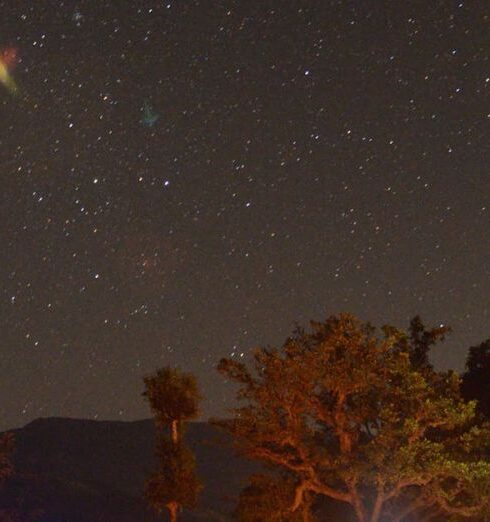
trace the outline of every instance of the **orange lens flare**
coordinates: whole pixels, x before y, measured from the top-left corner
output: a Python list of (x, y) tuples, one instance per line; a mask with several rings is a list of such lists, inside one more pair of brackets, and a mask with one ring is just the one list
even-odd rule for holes
[(0, 60), (9, 68), (13, 68), (17, 62), (18, 52), (19, 51), (15, 48), (7, 48), (0, 51)]
[(13, 78), (10, 73), (10, 69), (12, 69), (17, 62), (17, 58), (18, 54), (17, 49), (13, 48), (7, 48), (0, 51), (0, 81), (7, 89), (11, 94), (15, 94), (18, 91), (17, 86)]

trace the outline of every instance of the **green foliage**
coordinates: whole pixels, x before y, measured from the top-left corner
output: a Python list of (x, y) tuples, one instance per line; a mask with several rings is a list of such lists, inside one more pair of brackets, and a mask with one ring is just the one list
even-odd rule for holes
[[(425, 330), (419, 319), (413, 321), (409, 335), (388, 325), (380, 335), (371, 325), (360, 322), (350, 314), (329, 317), (324, 323), (312, 323), (311, 333), (300, 329), (280, 349), (262, 348), (255, 351), (255, 366), (252, 372), (242, 363), (229, 359), (220, 361), (219, 371), (240, 385), (238, 395), (245, 405), (235, 410), (234, 419), (221, 424), (235, 436), (237, 447), (247, 456), (264, 461), (294, 475), (296, 487), (289, 503), (292, 511), (300, 507), (307, 492), (322, 495), (351, 505), (359, 521), (406, 520), (396, 513), (406, 512), (408, 516), (422, 509), (449, 515), (472, 516), (483, 510), (489, 499), (486, 493), (490, 478), (489, 463), (481, 459), (474, 441), (468, 434), (474, 419), (475, 403), (466, 403), (459, 397), (459, 377), (451, 372), (437, 373), (432, 370), (426, 358), (428, 348), (444, 335), (446, 329)], [(460, 451), (460, 437), (465, 437), (467, 452)]]
[(193, 453), (187, 448), (181, 444), (175, 445), (168, 441), (160, 439), (157, 450), (158, 464), (158, 469), (149, 479), (146, 484), (145, 493), (145, 497), (153, 508), (160, 512), (164, 510), (169, 503), (175, 502), (179, 505), (189, 507), (195, 506), (200, 490), (203, 488), (196, 476), (195, 469), (196, 465)]

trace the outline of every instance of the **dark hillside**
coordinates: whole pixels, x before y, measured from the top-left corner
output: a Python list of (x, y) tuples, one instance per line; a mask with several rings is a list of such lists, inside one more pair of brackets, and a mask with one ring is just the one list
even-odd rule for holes
[[(141, 497), (145, 479), (153, 466), (154, 427), (151, 420), (131, 422), (95, 421), (58, 418), (38, 419), (15, 432), (16, 442), (15, 466), (19, 475), (3, 493), (2, 504), (9, 505), (18, 497), (30, 510), (41, 506), (45, 513), (41, 520), (86, 522), (103, 521), (151, 521), (156, 519), (146, 506)], [(225, 520), (248, 476), (255, 468), (252, 464), (236, 457), (224, 441), (223, 435), (214, 427), (206, 423), (191, 423), (186, 434), (187, 443), (196, 453), (199, 474), (205, 485), (197, 511), (186, 515), (182, 520)]]

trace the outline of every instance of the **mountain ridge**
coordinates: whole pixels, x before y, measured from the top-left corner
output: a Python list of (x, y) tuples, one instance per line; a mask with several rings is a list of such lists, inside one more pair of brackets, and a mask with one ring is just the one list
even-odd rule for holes
[[(44, 514), (37, 520), (63, 522), (93, 522), (97, 520), (127, 522), (133, 520), (152, 522), (158, 518), (147, 506), (143, 498), (144, 482), (155, 466), (154, 452), (155, 430), (152, 418), (132, 421), (82, 419), (59, 417), (44, 417), (31, 421), (23, 427), (9, 430), (15, 438), (14, 466), (17, 474), (0, 496), (3, 507), (11, 505), (21, 498), (26, 509), (43, 508)], [(206, 520), (223, 522), (229, 519), (240, 490), (245, 486), (248, 476), (258, 469), (258, 465), (237, 456), (229, 445), (230, 438), (209, 422), (189, 422), (185, 435), (186, 444), (196, 453), (197, 471), (204, 485), (196, 511), (183, 513), (182, 521)]]

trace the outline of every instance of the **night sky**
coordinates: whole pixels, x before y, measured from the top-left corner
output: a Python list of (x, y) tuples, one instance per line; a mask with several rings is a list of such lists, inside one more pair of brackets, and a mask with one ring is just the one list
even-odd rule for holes
[(215, 365), (223, 355), (246, 359), (254, 346), (282, 342), (295, 324), (350, 310), (364, 319), (406, 327), (411, 316), (419, 313), (428, 325), (450, 324), (455, 332), (433, 358), (438, 367), (462, 369), (468, 347), (490, 337), (490, 177), (490, 7), (488, 1), (275, 0), (59, 1), (1, 1), (0, 42), (4, 68), (17, 85), (17, 94), (0, 83), (0, 343), (0, 429), (20, 426), (39, 416), (66, 416), (105, 419), (132, 419), (150, 416), (142, 398), (142, 376), (164, 365), (176, 365), (197, 375), (204, 395), (203, 416), (222, 414), (232, 403), (233, 392), (216, 372)]

